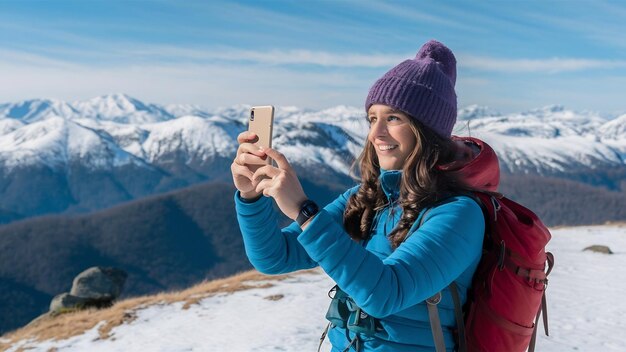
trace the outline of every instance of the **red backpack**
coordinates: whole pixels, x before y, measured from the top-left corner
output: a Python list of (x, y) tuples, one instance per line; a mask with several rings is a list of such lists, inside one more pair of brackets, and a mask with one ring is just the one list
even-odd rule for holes
[[(453, 297), (457, 319), (458, 351), (533, 351), (539, 317), (543, 311), (543, 323), (546, 335), (548, 335), (547, 311), (545, 295), (547, 284), (547, 277), (553, 267), (554, 259), (552, 254), (545, 251), (545, 246), (552, 236), (547, 228), (533, 212), (519, 204), (493, 192), (498, 187), (499, 171), (494, 151), (487, 144), (475, 138), (461, 138), (464, 143), (472, 143), (479, 147), (480, 153), (468, 163), (444, 167), (444, 169), (459, 171), (474, 188), (486, 190), (484, 192), (478, 191), (473, 194), (482, 206), (486, 222), (486, 230), (483, 245), (483, 254), (473, 278), (472, 287), (468, 292), (468, 299), (465, 306), (461, 309), (457, 289), (454, 283), (449, 287)], [(442, 330), (438, 317), (436, 305), (441, 297), (440, 293), (427, 301), (437, 351), (445, 351)]]

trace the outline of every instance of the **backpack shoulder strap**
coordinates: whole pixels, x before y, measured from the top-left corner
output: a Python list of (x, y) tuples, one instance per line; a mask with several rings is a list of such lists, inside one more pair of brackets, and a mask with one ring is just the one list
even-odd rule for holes
[[(436, 352), (444, 352), (446, 351), (441, 322), (439, 317), (437, 305), (443, 296), (441, 291), (426, 301), (428, 310), (430, 324), (435, 344)], [(457, 327), (458, 346), (458, 352), (467, 352), (467, 348), (465, 334), (465, 328), (460, 296), (458, 287), (454, 281), (448, 286), (454, 303), (455, 318)], [(477, 195), (468, 192), (460, 194), (468, 197), (474, 200), (480, 207), (486, 220), (488, 219), (486, 207)], [(433, 207), (427, 209), (419, 220), (417, 228), (415, 230), (423, 224), (427, 214)], [(446, 201), (449, 201), (449, 197)], [(444, 202), (436, 204), (438, 205)]]
[(426, 303), (428, 311), (430, 324), (432, 332), (436, 352), (446, 352), (445, 342), (444, 340), (441, 322), (439, 316), (438, 309), (437, 305), (441, 302), (442, 295), (440, 291), (433, 296), (427, 299)]
[[(441, 322), (439, 317), (437, 305), (441, 301), (442, 293), (438, 292), (437, 294), (426, 300), (431, 328), (435, 345), (436, 352), (444, 352), (446, 351)], [(465, 329), (460, 297), (458, 287), (454, 281), (448, 286), (450, 290), (453, 300), (458, 334), (458, 352), (467, 352), (467, 348), (465, 336)]]
[[(426, 300), (431, 328), (435, 345), (436, 352), (444, 352), (446, 351), (441, 322), (439, 317), (437, 304), (441, 301), (442, 293), (441, 291), (430, 298)], [(465, 334), (464, 320), (458, 286), (453, 280), (449, 287), (454, 303), (455, 316), (458, 333), (458, 352), (466, 352), (467, 348)], [(408, 239), (413, 233), (422, 226), (428, 214), (433, 208), (451, 201), (454, 196), (466, 196), (474, 200), (480, 207), (483, 213), (485, 220), (489, 219), (486, 207), (481, 199), (474, 192), (465, 192), (446, 198), (427, 208), (421, 215), (411, 228), (404, 240)], [(487, 230), (487, 223), (485, 227)]]
[(467, 348), (465, 334), (465, 326), (462, 309), (460, 296), (458, 287), (454, 281), (449, 285), (452, 296), (454, 304), (454, 308), (457, 327), (458, 335), (458, 352), (467, 352)]

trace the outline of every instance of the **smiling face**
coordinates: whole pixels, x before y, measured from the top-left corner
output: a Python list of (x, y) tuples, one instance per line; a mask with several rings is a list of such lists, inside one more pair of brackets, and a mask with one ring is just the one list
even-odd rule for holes
[(368, 119), (370, 123), (370, 128), (368, 136), (368, 140), (373, 144), (378, 158), (380, 167), (386, 170), (401, 170), (408, 157), (415, 150), (417, 139), (411, 127), (410, 117), (407, 115), (386, 105), (378, 104), (373, 104), (368, 111)]

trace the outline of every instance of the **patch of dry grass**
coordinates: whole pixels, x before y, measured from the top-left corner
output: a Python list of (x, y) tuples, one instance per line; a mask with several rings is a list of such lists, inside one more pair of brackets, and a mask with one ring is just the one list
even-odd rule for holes
[(182, 291), (163, 293), (147, 296), (132, 298), (117, 302), (111, 307), (99, 310), (93, 309), (63, 313), (55, 316), (48, 314), (44, 315), (22, 328), (4, 335), (0, 341), (0, 351), (4, 351), (17, 341), (29, 339), (40, 341), (52, 339), (61, 340), (82, 334), (86, 331), (95, 327), (98, 323), (103, 322), (98, 330), (100, 339), (109, 339), (112, 329), (124, 323), (130, 323), (137, 318), (137, 311), (146, 307), (159, 304), (169, 304), (177, 302), (184, 302), (183, 309), (187, 309), (204, 298), (220, 293), (230, 293), (255, 288), (265, 288), (273, 286), (271, 282), (285, 279), (290, 275), (267, 276), (253, 270), (230, 277), (211, 281), (206, 281)]

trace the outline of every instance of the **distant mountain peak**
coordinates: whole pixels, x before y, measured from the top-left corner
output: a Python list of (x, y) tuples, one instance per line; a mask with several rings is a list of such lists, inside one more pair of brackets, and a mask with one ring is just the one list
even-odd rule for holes
[(626, 113), (620, 116), (603, 124), (599, 129), (601, 135), (607, 138), (616, 140), (622, 138), (620, 139), (625, 139), (626, 133)]
[(482, 106), (474, 104), (465, 107), (458, 110), (457, 119), (462, 121), (466, 120), (470, 120), (487, 117), (500, 116), (501, 114), (497, 112), (486, 106)]
[(164, 108), (154, 104), (146, 104), (126, 94), (120, 93), (115, 93), (101, 96), (84, 101), (80, 101), (73, 104), (81, 117), (93, 118), (124, 123), (151, 123), (169, 120), (175, 117)]
[(531, 109), (515, 114), (514, 115), (518, 117), (526, 117), (530, 116), (531, 117), (542, 118), (547, 117), (562, 116), (569, 113), (575, 113), (572, 111), (568, 110), (562, 105), (553, 104), (551, 105), (547, 105), (543, 107)]
[(147, 109), (146, 105), (142, 102), (126, 94), (122, 93), (116, 93), (112, 94), (109, 94), (93, 98), (85, 101), (92, 104), (96, 104), (102, 106), (113, 106), (117, 107), (121, 111), (134, 111), (145, 110)]
[(0, 117), (12, 118), (26, 122), (32, 122), (54, 116), (65, 116), (74, 114), (77, 111), (69, 104), (62, 101), (51, 99), (32, 99), (14, 103), (4, 104), (0, 105)]
[(549, 113), (552, 113), (561, 112), (565, 110), (565, 107), (562, 105), (555, 104), (551, 104), (551, 105), (544, 106), (543, 108), (538, 109), (538, 111)]

